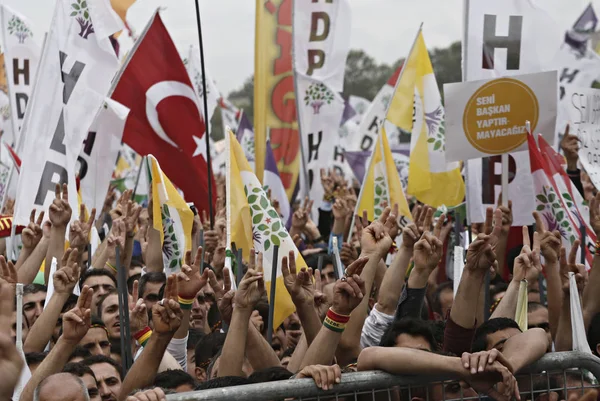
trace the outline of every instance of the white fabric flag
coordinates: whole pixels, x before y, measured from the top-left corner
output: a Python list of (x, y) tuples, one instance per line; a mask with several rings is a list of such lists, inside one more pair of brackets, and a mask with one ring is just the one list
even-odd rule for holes
[[(544, 71), (555, 55), (563, 33), (545, 10), (539, 6), (532, 0), (501, 0), (492, 2), (487, 0), (470, 0), (468, 4), (467, 17), (463, 41), (463, 76), (466, 81), (478, 80)], [(467, 178), (468, 194), (467, 199), (469, 222), (484, 222), (486, 208), (495, 204), (501, 189), (501, 165), (499, 156), (495, 158), (468, 160), (467, 165)], [(511, 154), (509, 178), (509, 197), (513, 203), (513, 226), (533, 224), (531, 212), (535, 207), (528, 151)]]
[[(203, 99), (204, 93), (202, 69), (199, 49), (198, 46), (190, 46), (186, 66), (189, 76), (198, 96), (199, 104), (199, 108), (202, 114), (204, 113)], [(214, 81), (211, 77), (205, 65), (206, 81), (206, 88), (208, 115), (207, 120), (209, 124), (211, 120), (216, 107), (221, 96)]]
[(301, 193), (308, 193), (311, 199), (316, 200), (312, 213), (314, 218), (318, 218), (318, 208), (323, 197), (324, 191), (320, 181), (320, 169), (328, 169), (336, 166), (336, 155), (342, 153), (338, 146), (340, 142), (338, 132), (345, 106), (343, 98), (339, 94), (343, 89), (345, 65), (349, 50), (351, 12), (348, 0), (344, 0), (333, 3), (300, 1), (294, 2), (293, 23), (294, 65), (299, 126), (301, 131), (301, 145), (303, 149), (304, 164), (308, 175), (308, 183), (302, 176), (301, 185), (305, 185)]
[[(28, 118), (21, 134), (26, 138), (22, 158), (23, 162), (19, 179), (15, 215), (15, 224), (28, 224), (30, 209), (47, 210), (54, 197), (55, 184), (69, 183), (69, 204), (77, 205), (77, 193), (75, 181), (76, 162), (84, 140), (110, 88), (111, 81), (120, 66), (108, 36), (124, 28), (122, 22), (112, 9), (108, 0), (59, 0), (56, 4), (53, 20), (40, 64), (35, 92), (30, 107), (31, 118)], [(73, 207), (72, 220), (78, 218), (78, 209)]]
[(3, 140), (14, 145), (18, 142), (19, 135), (23, 122), (28, 101), (32, 94), (38, 64), (41, 53), (41, 49), (33, 37), (32, 25), (28, 19), (5, 5), (0, 5), (0, 19), (5, 67), (7, 78), (8, 92), (10, 96), (10, 100), (12, 123), (12, 137), (5, 136)]
[(589, 344), (587, 340), (579, 293), (577, 286), (575, 275), (573, 272), (569, 272), (570, 298), (571, 325), (572, 327), (572, 347), (573, 351), (586, 352), (592, 354)]
[(129, 112), (128, 108), (111, 99), (107, 98), (105, 104), (101, 109), (88, 134), (78, 160), (78, 167), (80, 182), (80, 188), (82, 201), (89, 209), (94, 208), (99, 212), (102, 208), (112, 177), (113, 167), (116, 163), (121, 147), (121, 142), (125, 125)]

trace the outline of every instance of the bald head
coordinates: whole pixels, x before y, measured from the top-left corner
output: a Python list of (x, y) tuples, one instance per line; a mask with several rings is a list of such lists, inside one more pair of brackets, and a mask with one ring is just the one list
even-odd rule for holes
[(34, 401), (90, 401), (86, 386), (80, 378), (68, 373), (59, 373), (50, 376), (41, 381), (35, 390), (34, 395)]

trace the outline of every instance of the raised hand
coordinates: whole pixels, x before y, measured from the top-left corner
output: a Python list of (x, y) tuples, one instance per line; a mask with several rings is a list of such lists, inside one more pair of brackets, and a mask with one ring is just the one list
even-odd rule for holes
[(26, 228), (22, 232), (21, 237), (24, 248), (31, 250), (33, 250), (41, 240), (43, 235), (43, 231), (41, 227), (43, 221), (44, 215), (44, 210), (40, 213), (36, 221), (35, 217), (36, 209), (33, 209), (30, 216), (30, 222)]
[(78, 344), (87, 333), (91, 325), (91, 311), (90, 307), (92, 302), (93, 290), (87, 286), (84, 286), (78, 299), (77, 304), (74, 308), (70, 310), (63, 315), (63, 336), (64, 340), (72, 344)]
[(528, 228), (524, 225), (522, 229), (523, 241), (523, 247), (519, 256), (515, 259), (513, 273), (513, 281), (520, 281), (524, 279), (532, 280), (536, 278), (542, 269), (540, 259), (540, 244), (538, 232), (534, 232), (533, 241), (533, 250), (531, 247), (531, 242), (529, 236)]
[(256, 304), (260, 299), (265, 291), (264, 279), (263, 278), (263, 273), (249, 268), (241, 281), (235, 294), (234, 301), (234, 308), (242, 310), (252, 310)]
[(55, 198), (49, 208), (49, 218), (54, 228), (55, 227), (65, 228), (71, 219), (72, 211), (71, 207), (68, 201), (68, 188), (67, 184), (63, 184), (61, 192), (61, 186), (58, 184), (56, 184), (55, 193)]
[(79, 252), (77, 249), (68, 248), (64, 253), (61, 262), (60, 268), (55, 273), (53, 277), (55, 292), (65, 294), (72, 294), (74, 288), (78, 282), (80, 273), (80, 269), (78, 264)]
[(325, 316), (330, 305), (329, 301), (323, 292), (323, 286), (321, 274), (320, 270), (314, 270), (314, 278), (315, 278), (313, 286), (314, 290), (314, 306), (320, 319), (320, 321), (324, 320)]
[(348, 206), (348, 204), (345, 199), (341, 198), (336, 198), (336, 199), (334, 203), (332, 211), (333, 211), (334, 219), (341, 220), (345, 220), (347, 216), (348, 215), (353, 212), (352, 211)]
[(577, 168), (579, 144), (580, 141), (577, 135), (570, 135), (569, 130), (569, 125), (567, 125), (565, 132), (560, 144), (562, 150), (564, 154), (567, 161), (567, 168), (570, 170), (576, 170)]
[(163, 299), (155, 304), (152, 309), (152, 319), (154, 326), (154, 332), (160, 335), (172, 336), (177, 331), (181, 324), (183, 316), (178, 300), (178, 285), (176, 275), (172, 274), (167, 278), (167, 282), (165, 286), (164, 297)]
[(570, 289), (569, 272), (574, 272), (579, 293), (582, 294), (588, 280), (588, 273), (585, 267), (585, 265), (577, 263), (577, 252), (581, 243), (577, 238), (574, 242), (570, 250), (568, 260), (566, 256), (566, 252), (565, 248), (561, 248), (560, 257), (560, 274), (563, 291), (568, 297)]
[[(219, 283), (213, 271), (208, 269), (209, 271), (209, 284), (213, 290), (219, 311), (224, 322), (230, 325), (233, 309), (233, 300), (235, 293), (231, 288), (231, 281), (229, 269), (225, 268), (223, 271), (223, 284)], [(262, 258), (262, 254), (259, 254), (259, 258)]]
[(109, 213), (115, 201), (117, 196), (115, 191), (115, 187), (111, 186), (108, 191), (103, 204), (102, 213)]
[(148, 326), (148, 315), (147, 311), (146, 306), (143, 299), (139, 297), (139, 282), (135, 279), (133, 286), (131, 302), (129, 302), (129, 314), (130, 328), (132, 335)]
[(320, 171), (321, 183), (323, 187), (324, 191), (324, 196), (325, 198), (332, 197), (335, 189), (335, 182), (333, 177), (332, 176), (331, 172), (327, 171), (325, 170), (327, 169), (321, 169)]
[(16, 270), (14, 265), (11, 261), (7, 262), (4, 256), (0, 256), (0, 284), (9, 284), (13, 285), (18, 282), (18, 278)]
[(387, 218), (383, 222), (386, 233), (392, 238), (392, 240), (396, 238), (400, 230), (400, 227), (398, 223), (398, 204), (396, 203), (391, 210)]
[(595, 233), (597, 237), (600, 237), (600, 192), (598, 192), (590, 201), (589, 207), (590, 215), (590, 224)]
[(342, 263), (346, 266), (350, 265), (352, 263), (357, 259), (358, 259), (358, 252), (355, 247), (354, 247), (350, 244), (346, 242), (342, 244), (342, 247), (340, 251), (340, 256)]
[(310, 213), (312, 209), (313, 201), (309, 201), (308, 197), (305, 198), (304, 206), (299, 207), (294, 213), (292, 217), (292, 227), (298, 230), (302, 231), (306, 225), (308, 221)]
[(134, 232), (137, 225), (142, 208), (140, 205), (130, 200), (129, 199), (124, 207), (124, 219), (126, 231), (127, 235), (133, 235)]
[(114, 220), (111, 229), (109, 236), (107, 239), (107, 244), (109, 248), (114, 252), (114, 248), (118, 246), (123, 250), (125, 246), (126, 236), (126, 231), (124, 219), (120, 218), (121, 219)]
[(205, 252), (212, 253), (215, 251), (219, 244), (219, 235), (216, 231), (208, 229), (204, 231), (204, 246)]
[[(441, 240), (433, 234), (427, 231), (421, 236), (421, 239), (414, 245), (414, 258), (415, 268), (426, 269), (424, 270), (432, 271), (438, 266), (443, 254), (443, 244)], [(443, 216), (439, 219), (443, 221)]]
[(346, 269), (346, 275), (336, 282), (334, 288), (333, 303), (332, 308), (334, 312), (343, 315), (349, 315), (361, 302), (365, 294), (365, 282), (359, 277), (363, 269), (369, 259), (368, 257), (361, 257), (347, 268)]
[(532, 213), (536, 223), (536, 230), (539, 236), (541, 254), (543, 255), (547, 263), (555, 263), (559, 261), (562, 243), (560, 232), (556, 230), (552, 232), (547, 230), (543, 221), (537, 211)]
[(376, 255), (381, 258), (388, 252), (390, 247), (392, 244), (392, 238), (386, 233), (386, 228), (382, 222), (385, 222), (390, 214), (390, 208), (386, 207), (379, 220), (373, 222), (367, 227), (363, 229), (360, 241), (361, 245), (361, 251), (363, 254)]
[(12, 398), (14, 389), (18, 382), (24, 363), (10, 335), (10, 322), (12, 317), (14, 300), (14, 292), (12, 286), (0, 282), (0, 377), (3, 377), (0, 381), (0, 399), (5, 400), (9, 400)]
[[(312, 280), (312, 269), (310, 268), (302, 267), (297, 273), (295, 255), (294, 251), (290, 251), (288, 256), (282, 258), (282, 262), (281, 267), (284, 280), (284, 284), (292, 299), (295, 305), (300, 305), (304, 304), (312, 306), (314, 305), (314, 298), (315, 292)], [(252, 250), (250, 259), (252, 260), (253, 256), (253, 252)]]
[[(501, 231), (502, 212), (498, 209), (493, 214), (494, 221), (493, 232), (491, 229), (491, 223), (489, 224), (490, 230), (490, 234), (480, 233), (470, 245), (468, 249), (465, 268), (473, 272), (479, 272), (483, 274), (491, 267), (497, 267), (496, 255), (493, 249), (497, 242)], [(486, 227), (485, 231), (488, 231)]]
[(95, 208), (91, 210), (90, 217), (86, 223), (85, 216), (85, 205), (81, 204), (80, 209), (79, 219), (74, 221), (70, 226), (69, 235), (69, 243), (72, 248), (76, 248), (83, 249), (88, 244), (90, 232), (95, 220), (96, 210)]
[(195, 299), (198, 293), (207, 283), (209, 279), (209, 269), (205, 269), (201, 275), (200, 270), (202, 263), (202, 247), (199, 247), (193, 264), (191, 258), (191, 251), (186, 252), (185, 259), (185, 263), (182, 267), (180, 272), (177, 275), (178, 286), (179, 292), (178, 296), (183, 299), (190, 300)]

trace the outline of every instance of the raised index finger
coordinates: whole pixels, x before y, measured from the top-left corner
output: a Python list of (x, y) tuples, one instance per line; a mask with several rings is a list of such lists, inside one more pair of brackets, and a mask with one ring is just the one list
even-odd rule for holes
[(445, 214), (442, 214), (438, 219), (434, 228), (433, 235), (437, 238), (439, 238), (441, 233), (442, 228), (444, 224), (446, 216)]
[(528, 228), (527, 226), (523, 226), (522, 229), (522, 238), (523, 246), (527, 246), (530, 247), (531, 245)]
[(572, 246), (569, 253), (568, 260), (568, 264), (571, 265), (575, 265), (577, 262), (576, 258), (578, 249), (579, 249), (580, 244), (580, 240), (576, 239), (572, 245)]
[(545, 224), (541, 218), (540, 214), (536, 211), (535, 211), (532, 213), (535, 220), (536, 226), (536, 231), (541, 234), (542, 232), (543, 234), (546, 230)]

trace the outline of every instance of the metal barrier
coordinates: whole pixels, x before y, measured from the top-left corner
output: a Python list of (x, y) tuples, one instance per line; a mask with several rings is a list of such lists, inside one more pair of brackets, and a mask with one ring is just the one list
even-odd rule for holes
[[(428, 401), (455, 399), (459, 400), (480, 399), (481, 396), (465, 394), (455, 378), (435, 376), (396, 376), (380, 371), (369, 371), (343, 374), (341, 382), (328, 391), (319, 390), (311, 379), (298, 379), (222, 388), (175, 394), (167, 396), (167, 401), (235, 400), (240, 401), (277, 400), (392, 400), (410, 401), (415, 397)], [(567, 399), (566, 394), (576, 390), (581, 395), (587, 388), (597, 388), (600, 380), (600, 359), (589, 354), (578, 352), (562, 352), (549, 354), (517, 374), (522, 400), (531, 400), (542, 394), (552, 391), (566, 395), (558, 399)], [(590, 380), (585, 371), (589, 372), (595, 379)]]

